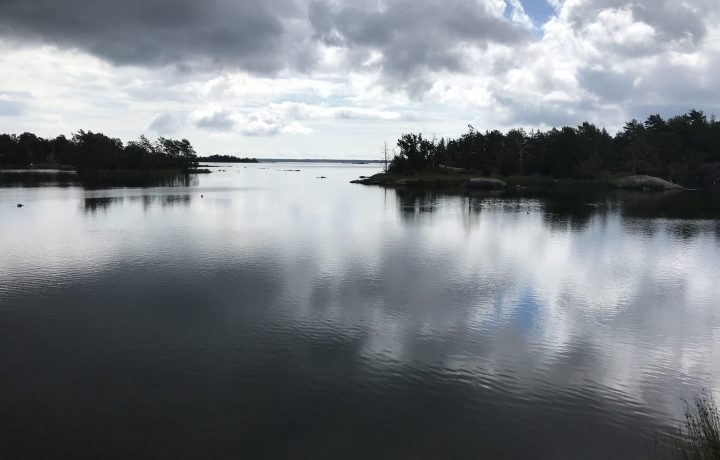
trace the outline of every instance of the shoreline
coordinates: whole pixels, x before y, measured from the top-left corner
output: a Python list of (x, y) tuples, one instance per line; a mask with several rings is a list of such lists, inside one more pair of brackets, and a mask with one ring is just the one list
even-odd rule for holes
[(555, 189), (562, 190), (581, 189), (630, 190), (654, 192), (681, 191), (692, 190), (657, 177), (636, 175), (609, 176), (590, 179), (559, 179), (550, 177), (530, 176), (483, 176), (477, 172), (444, 169), (436, 171), (425, 171), (414, 174), (380, 173), (367, 177), (363, 176), (350, 182), (356, 184), (387, 187), (400, 187), (422, 189), (442, 189), (448, 191), (489, 190), (527, 189), (542, 190)]
[(182, 169), (98, 169), (96, 170), (80, 169), (67, 165), (52, 165), (44, 164), (42, 165), (35, 165), (32, 167), (20, 167), (8, 165), (4, 165), (0, 166), (0, 173), (15, 173), (19, 174), (36, 172), (37, 173), (55, 173), (85, 175), (108, 175), (117, 174), (121, 175), (144, 174), (208, 174), (213, 172), (208, 169), (199, 167), (186, 170)]

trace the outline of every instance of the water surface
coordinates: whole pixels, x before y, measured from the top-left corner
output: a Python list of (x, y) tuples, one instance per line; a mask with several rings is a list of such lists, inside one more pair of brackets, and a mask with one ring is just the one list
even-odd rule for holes
[(0, 173), (0, 456), (193, 458), (220, 457), (315, 458), (643, 458), (659, 432), (672, 428), (682, 409), (680, 397), (692, 398), (703, 387), (720, 393), (720, 209), (717, 195), (685, 194), (676, 195), (579, 193), (451, 196), (348, 184), (349, 180), (377, 171), (371, 166), (337, 165), (223, 165), (210, 175), (112, 182), (49, 172), (29, 178), (15, 173)]

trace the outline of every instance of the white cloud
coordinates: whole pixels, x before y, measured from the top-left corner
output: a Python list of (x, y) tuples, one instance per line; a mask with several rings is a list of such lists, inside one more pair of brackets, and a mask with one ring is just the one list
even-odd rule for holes
[(155, 117), (149, 126), (149, 129), (158, 133), (159, 135), (163, 136), (176, 133), (181, 130), (185, 123), (184, 116), (170, 112), (162, 112)]
[(395, 120), (401, 118), (398, 113), (373, 109), (353, 107), (331, 107), (292, 102), (282, 102), (269, 104), (259, 109), (250, 111), (228, 111), (223, 109), (206, 113), (199, 112), (196, 124), (199, 128), (224, 131), (234, 131), (249, 136), (274, 136), (282, 133), (297, 134), (309, 134), (314, 130), (300, 121), (327, 120)]
[(641, 21), (636, 21), (631, 10), (627, 8), (605, 10), (601, 11), (596, 20), (588, 24), (584, 30), (584, 38), (597, 47), (602, 48), (615, 48), (620, 52), (634, 54), (652, 52), (657, 43), (655, 29), (651, 26)]
[(511, 7), (511, 20), (515, 22), (528, 29), (534, 29), (535, 25), (532, 20), (525, 11), (525, 10), (520, 0), (508, 0), (508, 3)]
[[(217, 50), (217, 61), (203, 66), (160, 62), (137, 55), (129, 62), (117, 63), (122, 56), (116, 48), (111, 57), (72, 43), (83, 38), (74, 36), (61, 41), (45, 30), (42, 42), (29, 29), (17, 37), (0, 28), (0, 111), (5, 132), (33, 131), (46, 137), (81, 129), (100, 131), (129, 140), (143, 133), (188, 137), (200, 151), (245, 151), (260, 156), (291, 155), (332, 156), (351, 147), (352, 155), (374, 152), (383, 141), (391, 142), (404, 132), (419, 131), (444, 136), (461, 134), (468, 122), (481, 129), (534, 128), (592, 121), (613, 130), (632, 117), (643, 118), (651, 113), (674, 114), (692, 107), (720, 113), (720, 97), (713, 80), (720, 72), (720, 4), (712, 0), (673, 2), (666, 0), (581, 0), (551, 1), (556, 14), (544, 24), (534, 24), (519, 0), (485, 0), (472, 7), (455, 2), (456, 10), (437, 0), (422, 0), (411, 17), (402, 14), (403, 0), (317, 3), (312, 18), (310, 2), (274, 0), (285, 9), (276, 19), (287, 24), (294, 44), (279, 55), (283, 60), (260, 58), (247, 46), (231, 60), (222, 58), (229, 48), (224, 45)], [(256, 71), (265, 65), (275, 68), (275, 72)], [(151, 33), (151, 39), (163, 40), (162, 34)], [(201, 55), (193, 44), (193, 59)], [(297, 144), (297, 134), (303, 134), (303, 144)], [(106, 40), (98, 31), (94, 40)]]

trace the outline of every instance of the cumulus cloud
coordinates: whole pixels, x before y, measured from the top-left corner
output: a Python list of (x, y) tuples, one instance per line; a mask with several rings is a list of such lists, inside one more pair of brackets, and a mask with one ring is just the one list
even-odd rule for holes
[(694, 108), (720, 113), (720, 98), (714, 78), (720, 73), (720, 3), (714, 0), (547, 0), (547, 5), (521, 0), (209, 0), (80, 1), (0, 0), (0, 74), (0, 112), (7, 129), (26, 130), (40, 125), (49, 135), (82, 127), (114, 132), (131, 139), (147, 128), (165, 136), (181, 132), (201, 148), (233, 148), (241, 141), (272, 155), (296, 141), (283, 144), (284, 134), (323, 134), (304, 138), (303, 144), (326, 156), (351, 143), (363, 151), (374, 151), (379, 141), (391, 141), (403, 132), (423, 130), (440, 136), (459, 135), (469, 122), (482, 129), (538, 128), (592, 121), (613, 130), (630, 118), (642, 118), (651, 113), (671, 114)]
[(199, 118), (196, 123), (197, 126), (204, 129), (220, 131), (228, 131), (234, 128), (235, 123), (232, 112), (230, 112), (223, 110), (221, 110)]
[(524, 30), (508, 21), (501, 15), (493, 14), (492, 2), (469, 2), (461, 0), (399, 0), (382, 3), (368, 2), (338, 4), (322, 0), (313, 0), (309, 6), (309, 17), (316, 38), (328, 46), (348, 50), (348, 61), (379, 68), (387, 84), (403, 87), (413, 92), (420, 92), (430, 88), (427, 73), (432, 71), (469, 72), (465, 50), (469, 47), (484, 47), (491, 43), (517, 44), (528, 38)]
[(316, 106), (304, 103), (285, 102), (271, 104), (250, 112), (219, 110), (200, 115), (195, 124), (199, 128), (217, 131), (234, 131), (249, 136), (274, 136), (281, 133), (298, 134), (308, 134), (313, 130), (302, 122), (304, 121), (345, 119), (374, 120), (395, 120), (401, 117), (399, 113), (356, 107), (334, 107)]
[[(628, 118), (643, 118), (651, 113), (676, 114), (694, 107), (713, 112), (720, 109), (720, 95), (712, 92), (711, 76), (720, 71), (720, 47), (716, 44), (720, 34), (720, 4), (699, 0), (684, 2), (608, 0), (568, 0), (556, 3), (556, 15), (542, 27), (543, 35), (523, 49), (516, 46), (512, 58), (496, 58), (487, 52), (484, 59), (495, 59), (493, 72), (479, 74), (498, 119), (508, 124), (521, 124), (525, 126), (553, 126), (559, 123), (572, 125), (588, 119), (611, 129), (620, 127)], [(462, 104), (462, 96), (456, 98)]]
[(0, 21), (0, 35), (21, 42), (41, 43), (82, 50), (116, 64), (159, 66), (171, 65), (181, 70), (238, 69), (258, 74), (274, 74), (287, 69), (300, 72), (311, 72), (321, 64), (325, 47), (342, 47), (348, 51), (344, 61), (350, 71), (357, 70), (378, 52), (374, 65), (381, 68), (387, 83), (401, 84), (416, 91), (428, 88), (424, 73), (435, 70), (468, 71), (463, 51), (464, 47), (482, 47), (491, 42), (516, 43), (528, 37), (518, 22), (526, 24), (530, 21), (517, 0), (512, 1), (512, 21), (503, 17), (504, 1), (427, 0), (396, 0), (331, 3), (321, 0), (247, 0), (239, 2), (224, 0), (152, 0), (121, 2), (113, 0), (69, 0), (59, 3), (53, 0), (3, 0)]
[(272, 72), (286, 67), (288, 62), (294, 62), (298, 53), (298, 35), (303, 33), (302, 21), (296, 21), (302, 14), (302, 8), (293, 0), (256, 0), (242, 1), (210, 0), (199, 2), (192, 0), (149, 0), (120, 2), (113, 0), (68, 0), (61, 2), (53, 0), (3, 0), (0, 18), (0, 34), (7, 37), (80, 49), (116, 64), (157, 65), (173, 64), (190, 66), (201, 64), (237, 66), (255, 72)]
[(696, 43), (704, 38), (707, 31), (707, 21), (708, 15), (716, 14), (720, 7), (715, 0), (693, 0), (680, 2), (671, 0), (636, 0), (632, 1), (624, 0), (567, 0), (561, 10), (576, 29), (583, 29), (589, 21), (593, 21), (601, 13), (616, 10), (628, 10), (636, 20), (648, 25), (657, 31), (659, 42), (669, 42), (688, 39)]
[(184, 126), (184, 116), (170, 112), (163, 112), (154, 117), (149, 126), (149, 129), (157, 132), (158, 134), (163, 135), (173, 134), (179, 131)]

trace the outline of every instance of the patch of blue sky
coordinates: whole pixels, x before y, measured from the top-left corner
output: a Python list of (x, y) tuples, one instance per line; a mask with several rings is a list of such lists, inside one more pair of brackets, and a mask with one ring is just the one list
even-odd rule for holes
[[(501, 295), (495, 299), (495, 314), (493, 320), (494, 324), (497, 325), (504, 323), (504, 326), (520, 332), (525, 332), (534, 329), (537, 325), (539, 315), (539, 311), (542, 307), (541, 301), (537, 296), (532, 287), (528, 286), (521, 297), (515, 301), (509, 301)], [(508, 309), (511, 310), (511, 314), (507, 315), (505, 313)]]
[(552, 6), (545, 0), (520, 0), (526, 13), (533, 21), (536, 26), (539, 27), (546, 23), (551, 17), (555, 15), (555, 12)]
[(515, 313), (512, 322), (514, 329), (525, 331), (530, 330), (537, 326), (538, 315), (541, 305), (539, 300), (531, 288), (529, 286), (516, 306)]

